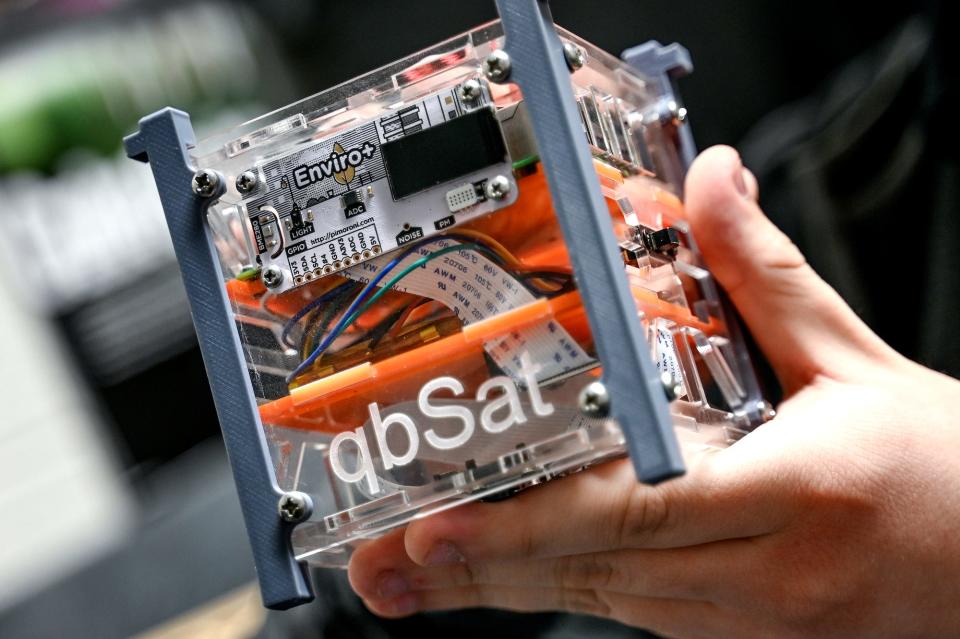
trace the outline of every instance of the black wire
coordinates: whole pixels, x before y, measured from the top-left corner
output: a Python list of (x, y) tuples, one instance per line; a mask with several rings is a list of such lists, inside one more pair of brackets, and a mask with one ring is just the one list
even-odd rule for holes
[(325, 333), (336, 314), (343, 306), (343, 301), (357, 293), (363, 284), (359, 282), (355, 282), (353, 286), (344, 288), (341, 292), (330, 300), (325, 307), (318, 308), (316, 312), (311, 316), (303, 330), (301, 348), (302, 351), (319, 320), (318, 334)]
[(389, 331), (392, 327), (400, 318), (408, 307), (403, 307), (390, 314), (367, 333), (370, 340), (369, 348), (372, 349), (376, 347), (380, 341)]
[[(511, 273), (529, 290), (534, 294), (550, 297), (571, 291), (575, 288), (575, 283), (571, 274), (561, 273), (549, 271), (531, 271), (520, 273)], [(545, 289), (535, 286), (530, 280), (532, 279), (552, 280), (562, 284), (558, 289)]]
[[(532, 293), (539, 296), (552, 297), (575, 289), (572, 275), (553, 271), (529, 271), (520, 273), (510, 272), (514, 277)], [(352, 286), (346, 287), (326, 304), (309, 315), (302, 334), (301, 351), (303, 351), (312, 335), (322, 335), (327, 331), (346, 299), (354, 296), (365, 284), (357, 282)], [(400, 318), (406, 307), (388, 316), (370, 331), (370, 348), (374, 348)], [(555, 281), (562, 286), (556, 289), (546, 289), (536, 286), (530, 280), (535, 279)], [(487, 355), (487, 362), (492, 372), (499, 369)], [(418, 306), (433, 300), (426, 298), (421, 301), (412, 303)]]
[(483, 355), (487, 366), (488, 372), (491, 377), (497, 376), (506, 374), (505, 372), (493, 359), (485, 349)]

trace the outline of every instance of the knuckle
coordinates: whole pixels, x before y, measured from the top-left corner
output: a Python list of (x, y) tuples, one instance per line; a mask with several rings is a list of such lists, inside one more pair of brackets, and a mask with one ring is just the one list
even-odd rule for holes
[(488, 569), (485, 563), (474, 563), (466, 562), (459, 565), (461, 569), (457, 571), (457, 579), (459, 586), (466, 586), (482, 584), (488, 582), (487, 577)]
[(790, 594), (783, 596), (782, 609), (787, 626), (797, 630), (810, 631), (825, 625), (834, 627), (837, 614), (844, 607), (841, 599), (834, 596), (822, 586), (808, 583), (797, 586)]
[(766, 600), (770, 611), (783, 622), (786, 627), (802, 635), (829, 628), (836, 632), (856, 609), (863, 590), (863, 573), (836, 555), (819, 554), (813, 550), (807, 552), (800, 548), (795, 548), (790, 554), (791, 559), (783, 561), (779, 574), (763, 583), (763, 596)]
[(610, 617), (612, 611), (611, 607), (598, 590), (590, 588), (561, 589), (560, 594), (562, 609), (570, 612), (601, 617)]
[(486, 585), (473, 585), (459, 590), (462, 594), (460, 598), (460, 603), (459, 607), (465, 608), (470, 607), (507, 607), (508, 602), (503, 600), (499, 589)]
[(536, 556), (539, 546), (537, 535), (533, 527), (528, 524), (520, 526), (517, 533), (517, 549), (518, 555), (522, 558), (530, 558)]
[(578, 556), (566, 556), (558, 559), (554, 562), (553, 571), (553, 580), (556, 585), (562, 588), (573, 588), (580, 587), (580, 572), (576, 565), (579, 560)]
[(562, 557), (556, 561), (554, 578), (557, 585), (563, 588), (573, 589), (588, 588), (603, 590), (610, 589), (616, 578), (616, 570), (613, 564), (605, 558), (596, 554), (587, 554)]
[(648, 539), (655, 537), (659, 532), (667, 526), (670, 517), (668, 501), (662, 491), (655, 488), (635, 487), (630, 491), (617, 528), (617, 535), (618, 547), (629, 547)]

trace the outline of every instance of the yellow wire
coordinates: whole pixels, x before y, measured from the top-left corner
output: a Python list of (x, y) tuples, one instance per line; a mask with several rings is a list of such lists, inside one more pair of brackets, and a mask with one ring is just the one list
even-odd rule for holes
[[(487, 245), (510, 265), (514, 269), (521, 269), (526, 268), (510, 251), (494, 238), (483, 232), (471, 229), (461, 229), (457, 228), (453, 232), (459, 235), (467, 236), (479, 240)], [(533, 280), (541, 284), (550, 283), (538, 278)], [(569, 269), (561, 269), (560, 272), (569, 273)]]
[[(483, 232), (471, 229), (460, 229), (458, 228), (453, 231), (459, 235), (473, 238), (482, 242), (495, 252), (511, 267), (517, 269), (525, 267), (504, 245), (491, 236)], [(314, 347), (312, 343), (309, 348), (305, 348), (303, 352), (310, 352)], [(536, 280), (542, 283), (544, 280)], [(309, 340), (313, 342), (316, 340)]]
[(454, 234), (471, 237), (477, 239), (486, 244), (508, 263), (512, 267), (516, 268), (522, 266), (521, 262), (505, 247), (495, 239), (485, 233), (476, 230), (468, 229), (455, 229)]

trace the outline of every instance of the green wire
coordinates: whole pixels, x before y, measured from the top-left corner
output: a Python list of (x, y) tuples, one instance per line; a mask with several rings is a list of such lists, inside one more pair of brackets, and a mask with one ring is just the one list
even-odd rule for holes
[(236, 275), (236, 279), (242, 281), (246, 281), (251, 280), (258, 276), (260, 272), (260, 267), (250, 267), (243, 270)]
[(512, 167), (513, 170), (518, 170), (535, 163), (539, 161), (539, 156), (535, 154), (523, 158), (515, 162), (513, 162)]
[(408, 266), (381, 287), (350, 316), (337, 334), (332, 338), (331, 342), (377, 301), (383, 295), (411, 272), (432, 260), (445, 254), (457, 251), (470, 250), (486, 253), (495, 257), (496, 255), (493, 251), (480, 244), (466, 243), (443, 248), (420, 258)]

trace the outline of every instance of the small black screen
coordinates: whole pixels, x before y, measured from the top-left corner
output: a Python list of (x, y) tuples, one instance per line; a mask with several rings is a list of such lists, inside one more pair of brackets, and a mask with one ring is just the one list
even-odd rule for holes
[(465, 114), (449, 121), (383, 144), (381, 148), (385, 162), (392, 194), (395, 200), (405, 197), (442, 183), (504, 161), (506, 154), (506, 147), (493, 108), (482, 108)]

